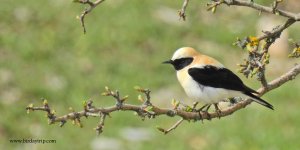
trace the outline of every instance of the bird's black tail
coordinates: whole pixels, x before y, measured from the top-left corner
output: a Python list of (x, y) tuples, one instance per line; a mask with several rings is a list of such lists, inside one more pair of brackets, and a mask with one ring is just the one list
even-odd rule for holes
[(252, 98), (253, 98), (254, 101), (270, 109), (274, 110), (273, 106), (269, 103), (259, 97), (255, 95), (250, 92), (244, 92), (244, 94)]

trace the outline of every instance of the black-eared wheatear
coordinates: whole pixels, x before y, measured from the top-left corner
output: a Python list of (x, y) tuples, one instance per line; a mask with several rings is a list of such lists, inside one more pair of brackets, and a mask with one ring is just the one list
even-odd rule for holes
[(258, 94), (256, 91), (246, 86), (238, 76), (233, 73), (233, 72), (226, 68), (219, 62), (213, 58), (202, 54), (198, 52), (194, 49), (190, 47), (184, 47), (175, 51), (175, 52), (170, 60), (164, 62), (172, 65), (175, 69), (177, 74), (177, 78), (179, 82), (183, 88), (186, 94), (196, 102), (201, 102), (206, 105), (202, 108), (207, 107), (206, 113), (212, 103), (215, 105), (217, 111), (219, 112), (218, 103), (226, 98), (237, 97), (242, 97), (246, 96), (251, 98), (254, 101), (268, 108), (273, 109), (272, 105), (254, 94)]

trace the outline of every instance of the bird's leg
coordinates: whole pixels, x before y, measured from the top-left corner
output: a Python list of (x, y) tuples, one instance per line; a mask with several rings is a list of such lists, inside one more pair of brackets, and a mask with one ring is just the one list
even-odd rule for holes
[(201, 114), (202, 110), (209, 105), (207, 104), (198, 109), (195, 109), (195, 105), (199, 104), (198, 103), (197, 101), (196, 103), (194, 103), (193, 111), (196, 112), (198, 112), (200, 119), (202, 122), (203, 124), (203, 118)]
[[(211, 117), (209, 113), (208, 114), (209, 107), (210, 109), (211, 104), (205, 104), (205, 105), (201, 107), (201, 108), (196, 111), (200, 113), (199, 114), (201, 117), (201, 118), (203, 122), (203, 117), (202, 117), (201, 112), (202, 112), (208, 116), (208, 118), (206, 119), (211, 120)], [(203, 110), (205, 107), (206, 109), (203, 111)]]
[(205, 106), (201, 107), (200, 109), (196, 109), (196, 105), (197, 106), (199, 102), (194, 102), (193, 104), (192, 111), (194, 112), (198, 112), (199, 118), (199, 120), (201, 120), (203, 124), (203, 118), (201, 114), (201, 109), (202, 111), (203, 107), (207, 107)]
[(207, 104), (206, 110), (203, 112), (209, 117), (206, 119), (211, 120), (211, 117), (209, 113), (208, 112), (208, 111), (211, 106), (211, 104)]
[[(195, 111), (198, 112), (200, 117), (203, 123), (203, 118), (201, 114), (201, 112), (202, 112), (208, 116), (208, 118), (206, 119), (211, 120), (211, 117), (209, 113), (208, 112), (208, 111), (211, 106), (211, 104), (206, 104), (200, 108)], [(205, 109), (204, 111), (202, 110)]]
[(208, 104), (206, 104), (199, 109), (196, 111), (198, 112), (202, 111), (204, 108), (208, 106)]
[(219, 119), (220, 119), (221, 115), (221, 111), (218, 106), (218, 103), (214, 103), (215, 110), (217, 114)]
[(192, 111), (197, 112), (196, 107), (197, 106), (199, 102), (194, 102), (192, 107)]

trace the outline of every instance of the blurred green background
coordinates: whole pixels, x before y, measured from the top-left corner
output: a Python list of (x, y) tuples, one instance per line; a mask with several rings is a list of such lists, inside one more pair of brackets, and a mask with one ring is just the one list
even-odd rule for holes
[[(130, 95), (129, 103), (138, 104), (137, 92), (132, 88), (136, 85), (152, 89), (152, 100), (155, 105), (166, 107), (171, 107), (170, 102), (172, 98), (181, 99), (187, 99), (177, 81), (173, 68), (161, 64), (162, 61), (169, 59), (175, 50), (184, 46), (194, 47), (202, 52), (218, 59), (231, 69), (236, 72), (237, 68), (236, 64), (241, 63), (246, 56), (246, 52), (232, 45), (236, 38), (251, 35), (257, 35), (259, 20), (263, 17), (268, 18), (272, 17), (265, 14), (258, 16), (258, 12), (250, 9), (224, 6), (218, 9), (216, 15), (206, 11), (206, 1), (191, 1), (187, 11), (187, 22), (180, 21), (177, 15), (177, 11), (182, 5), (181, 1), (165, 0), (142, 1), (138, 0), (115, 0), (106, 1), (86, 17), (87, 34), (83, 35), (82, 29), (76, 17), (82, 10), (84, 6), (65, 0), (49, 0), (43, 1), (29, 0), (25, 2), (4, 0), (0, 6), (0, 149), (93, 149), (162, 150), (182, 150), (191, 149), (195, 150), (222, 149), (237, 150), (241, 149), (260, 150), (299, 149), (300, 129), (299, 93), (300, 87), (299, 79), (290, 82), (281, 87), (266, 94), (263, 98), (275, 105), (275, 111), (271, 111), (256, 104), (250, 106), (227, 117), (217, 120), (192, 123), (185, 122), (172, 133), (165, 135), (155, 129), (156, 125), (167, 128), (180, 119), (161, 116), (153, 120), (142, 121), (131, 112), (118, 112), (111, 114), (112, 118), (107, 119), (103, 133), (97, 137), (93, 129), (97, 124), (98, 118), (82, 119), (84, 127), (80, 128), (68, 122), (62, 129), (56, 125), (48, 125), (44, 112), (33, 112), (27, 115), (25, 109), (29, 103), (42, 104), (41, 98), (48, 99), (50, 106), (56, 110), (58, 115), (67, 113), (70, 106), (77, 110), (82, 110), (82, 101), (92, 99), (96, 106), (107, 106), (114, 105), (114, 100), (100, 95), (105, 86), (120, 90), (122, 95)], [(285, 59), (286, 55), (281, 57), (273, 56), (267, 72), (268, 80), (276, 78), (293, 66), (297, 59)], [(56, 140), (56, 144), (31, 144), (9, 143), (10, 139), (52, 139)], [(255, 78), (247, 79), (238, 74), (250, 87), (259, 88), (259, 83)], [(288, 38), (296, 38), (300, 30), (296, 24), (289, 29)], [(287, 9), (295, 9), (296, 5), (291, 4), (282, 6)], [(279, 17), (275, 17), (275, 21), (281, 22), (286, 19)], [(272, 1), (264, 1), (268, 6)], [(262, 24), (270, 22), (262, 20)]]

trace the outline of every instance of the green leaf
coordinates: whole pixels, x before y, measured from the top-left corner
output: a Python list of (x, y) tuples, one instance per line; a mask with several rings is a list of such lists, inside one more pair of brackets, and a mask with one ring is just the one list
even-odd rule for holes
[(55, 115), (56, 113), (57, 112), (53, 109), (51, 112), (52, 115)]
[(125, 96), (120, 100), (123, 102), (128, 99), (129, 95), (127, 95)]
[(48, 105), (48, 102), (45, 98), (43, 101), (43, 105)]
[(211, 13), (215, 13), (216, 11), (216, 6), (212, 7), (211, 11), (213, 12)]
[(105, 86), (105, 90), (108, 91), (109, 91), (111, 90), (107, 87), (109, 86)]
[(140, 90), (142, 88), (139, 86), (134, 86), (135, 91), (136, 90)]
[(186, 112), (192, 112), (193, 111), (192, 107), (188, 106), (186, 106), (185, 109)]
[(28, 108), (33, 108), (34, 106), (34, 104), (32, 103), (28, 105)]
[(109, 93), (108, 92), (104, 92), (100, 94), (103, 96), (109, 96)]
[(153, 110), (153, 106), (146, 106), (148, 107), (144, 108), (145, 111), (150, 112)]
[(174, 108), (177, 108), (179, 106), (180, 102), (174, 99), (172, 99), (171, 103)]
[(142, 102), (144, 102), (145, 101), (142, 96), (143, 95), (138, 95), (138, 100)]
[(83, 101), (83, 107), (86, 107), (87, 105), (87, 101)]

